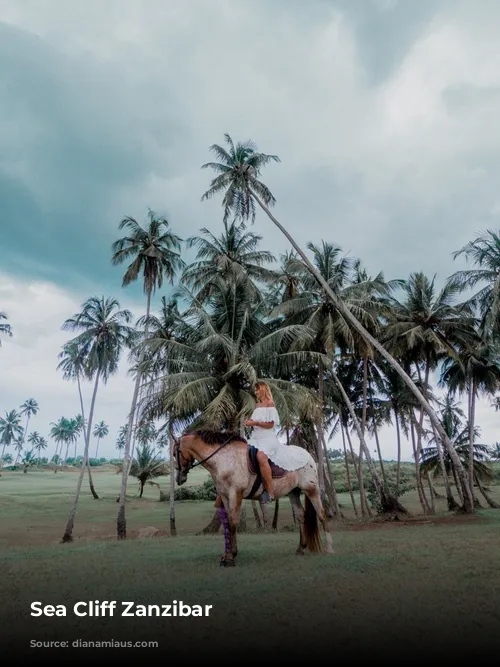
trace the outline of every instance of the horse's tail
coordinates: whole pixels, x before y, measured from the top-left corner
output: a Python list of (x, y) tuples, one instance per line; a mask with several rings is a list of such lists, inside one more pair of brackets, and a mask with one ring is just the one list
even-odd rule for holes
[(323, 552), (323, 548), (320, 536), (320, 534), (317, 514), (313, 504), (307, 495), (305, 501), (304, 528), (306, 544), (307, 547), (311, 553), (319, 553)]

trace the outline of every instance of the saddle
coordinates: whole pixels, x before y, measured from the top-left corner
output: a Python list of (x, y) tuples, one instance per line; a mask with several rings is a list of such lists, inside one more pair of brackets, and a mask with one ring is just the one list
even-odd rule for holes
[[(250, 473), (256, 475), (256, 479), (249, 494), (248, 493), (247, 499), (251, 499), (255, 494), (263, 482), (257, 457), (257, 453), (258, 451), (256, 447), (249, 445), (248, 458), (248, 468)], [(274, 479), (279, 479), (286, 475), (288, 471), (282, 468), (269, 460), (273, 480)]]

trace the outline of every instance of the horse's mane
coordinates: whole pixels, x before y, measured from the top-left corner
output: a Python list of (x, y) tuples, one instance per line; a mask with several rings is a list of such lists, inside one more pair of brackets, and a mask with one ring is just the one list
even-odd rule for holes
[(214, 446), (217, 445), (229, 444), (232, 442), (241, 442), (247, 444), (247, 441), (236, 432), (226, 432), (206, 430), (195, 430), (191, 431), (187, 431), (185, 435), (194, 435), (201, 438), (205, 444)]

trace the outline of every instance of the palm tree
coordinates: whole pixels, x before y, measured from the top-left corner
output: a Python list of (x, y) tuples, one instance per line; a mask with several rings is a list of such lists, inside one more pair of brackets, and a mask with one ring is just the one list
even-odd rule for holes
[(47, 443), (46, 439), (42, 437), (39, 433), (35, 431), (29, 434), (27, 441), (32, 446), (32, 450), (36, 451), (38, 455), (38, 460), (40, 464), (41, 452), (47, 448)]
[(5, 417), (0, 418), (0, 443), (2, 446), (2, 452), (0, 457), (0, 461), (3, 460), (6, 447), (10, 447), (15, 442), (23, 438), (23, 429), (21, 425), (21, 415), (16, 410), (12, 410), (7, 412)]
[[(122, 284), (123, 288), (136, 281), (142, 275), (144, 293), (146, 294), (146, 321), (144, 338), (148, 337), (148, 320), (150, 315), (152, 294), (162, 285), (165, 278), (172, 284), (177, 270), (183, 268), (184, 264), (179, 253), (181, 239), (170, 230), (168, 221), (164, 218), (158, 217), (150, 210), (148, 215), (149, 221), (147, 227), (143, 227), (134, 219), (130, 217), (124, 218), (119, 225), (119, 229), (127, 229), (130, 235), (115, 241), (112, 246), (113, 253), (112, 260), (113, 265), (119, 265), (125, 261), (132, 260), (123, 278)], [(144, 348), (141, 347), (131, 408), (129, 414), (124, 453), (124, 461), (117, 522), (117, 539), (126, 539), (126, 528), (125, 505), (128, 470), (130, 465), (130, 445), (133, 432), (133, 425), (142, 374), (141, 365), (144, 358)]]
[(34, 398), (30, 398), (25, 401), (21, 407), (20, 414), (26, 416), (26, 422), (23, 436), (22, 440), (24, 444), (29, 423), (31, 417), (36, 415), (39, 411), (39, 407), (37, 402)]
[(211, 285), (217, 276), (221, 276), (231, 284), (236, 284), (241, 276), (250, 281), (250, 289), (259, 295), (258, 283), (270, 284), (278, 278), (276, 272), (265, 268), (265, 264), (273, 263), (275, 259), (271, 252), (257, 249), (262, 237), (247, 231), (244, 222), (238, 225), (234, 222), (229, 225), (224, 221), (224, 232), (218, 239), (206, 227), (201, 230), (206, 238), (196, 236), (188, 238), (186, 242), (189, 249), (194, 246), (198, 247), (196, 260), (186, 268), (181, 278), (181, 283), (187, 286), (194, 294), (198, 301), (203, 302), (209, 297)]
[(158, 477), (169, 475), (169, 467), (163, 460), (159, 459), (157, 454), (153, 448), (148, 444), (144, 444), (136, 448), (137, 455), (132, 461), (130, 468), (130, 475), (136, 478), (139, 482), (140, 491), (139, 496), (141, 499), (143, 495), (143, 490), (146, 483)]
[(456, 259), (464, 255), (466, 260), (471, 260), (477, 268), (458, 271), (450, 276), (449, 282), (457, 285), (460, 289), (473, 288), (482, 283), (484, 286), (474, 295), (466, 301), (466, 305), (476, 310), (480, 317), (480, 332), (483, 339), (487, 341), (500, 335), (500, 233), (488, 230), (451, 255)]
[[(1, 322), (3, 320), (7, 321), (7, 314), (4, 312), (0, 311), (0, 336), (5, 335), (9, 337), (13, 336), (12, 328), (10, 324)], [(2, 344), (1, 340), (1, 336), (0, 338), (0, 348)]]
[[(488, 446), (474, 442), (472, 450), (472, 466), (469, 460), (470, 454), (469, 437), (469, 425), (465, 419), (462, 410), (452, 403), (452, 393), (448, 393), (442, 405), (441, 416), (443, 425), (454, 445), (455, 449), (466, 467), (472, 468), (473, 479), (478, 485), (479, 489), (489, 505), (494, 508), (499, 508), (500, 505), (490, 498), (483, 486), (482, 481), (492, 480), (491, 470), (487, 464)], [(439, 457), (436, 446), (436, 439), (434, 435), (429, 440), (429, 446), (421, 452), (421, 471), (426, 474), (436, 473), (440, 468)], [(447, 452), (445, 458), (445, 469), (454, 476), (456, 485), (457, 481), (455, 471)], [(475, 437), (479, 437), (479, 431), (476, 426), (474, 430)]]
[(441, 379), (441, 384), (447, 386), (452, 396), (457, 392), (462, 393), (467, 393), (468, 397), (469, 451), (468, 459), (469, 467), (469, 483), (473, 494), (474, 476), (473, 462), (474, 458), (474, 445), (476, 400), (479, 394), (492, 396), (500, 386), (500, 353), (493, 345), (486, 342), (478, 335), (476, 339), (459, 347), (457, 356), (446, 360), (443, 364)]
[[(64, 345), (62, 350), (58, 357), (61, 360), (57, 367), (57, 370), (62, 370), (64, 380), (76, 380), (78, 391), (81, 411), (81, 415), (76, 418), (78, 423), (78, 433), (83, 432), (84, 441), (86, 437), (85, 411), (84, 407), (81, 383), (81, 378), (85, 379), (84, 364), (85, 366), (85, 350), (73, 341), (70, 341)], [(96, 492), (92, 477), (89, 460), (87, 466), (90, 490), (95, 500), (100, 498)]]
[(95, 459), (99, 458), (98, 457), (98, 452), (100, 440), (105, 437), (109, 434), (109, 429), (108, 425), (106, 425), (104, 421), (100, 421), (100, 422), (96, 424), (93, 432), (93, 436), (97, 439)]
[(255, 145), (251, 142), (235, 144), (226, 132), (225, 137), (228, 146), (228, 150), (216, 144), (212, 145), (210, 149), (219, 161), (204, 164), (201, 168), (210, 168), (217, 173), (201, 199), (205, 200), (223, 192), (224, 220), (228, 219), (231, 213), (241, 219), (255, 218), (255, 202), (261, 208), (275, 225), (284, 235), (321, 285), (338, 310), (365, 341), (378, 351), (401, 376), (429, 417), (448, 450), (457, 468), (460, 481), (464, 490), (464, 510), (469, 513), (474, 512), (474, 501), (470, 494), (470, 490), (466, 480), (466, 475), (460, 460), (431, 405), (408, 375), (404, 369), (374, 336), (373, 337), (341, 301), (288, 232), (272, 213), (269, 207), (274, 205), (275, 199), (268, 187), (259, 180), (261, 169), (272, 161), (279, 162), (279, 157), (258, 152)]
[[(473, 320), (466, 310), (456, 307), (453, 302), (459, 290), (455, 283), (448, 283), (440, 290), (436, 292), (435, 284), (436, 276), (430, 279), (421, 272), (411, 274), (403, 284), (404, 299), (391, 298), (387, 299), (386, 315), (387, 323), (382, 339), (392, 353), (406, 365), (415, 368), (423, 394), (430, 403), (430, 374), (444, 360), (455, 356), (457, 346), (471, 340), (474, 335)], [(416, 461), (419, 461), (422, 442), (424, 411), (421, 406), (419, 421), (416, 425), (417, 432)], [(463, 470), (462, 461), (454, 456), (455, 451), (453, 447), (452, 460), (457, 469), (456, 473), (465, 503), (469, 493), (463, 488), (460, 475)], [(441, 439), (446, 448), (446, 440)], [(441, 448), (441, 443), (437, 442), (437, 447)], [(422, 495), (425, 500), (425, 495), (422, 487)], [(433, 427), (439, 433), (434, 423)]]
[(106, 383), (110, 376), (116, 373), (120, 357), (124, 348), (133, 346), (136, 340), (137, 335), (133, 327), (129, 326), (133, 316), (129, 310), (120, 310), (119, 302), (113, 298), (103, 298), (92, 297), (83, 303), (81, 312), (68, 319), (63, 325), (63, 329), (81, 332), (73, 340), (74, 344), (82, 351), (84, 361), (82, 369), (83, 377), (90, 380), (94, 378), (94, 386), (90, 405), (88, 422), (85, 431), (85, 446), (82, 467), (79, 475), (74, 502), (69, 515), (68, 522), (62, 540), (64, 542), (72, 541), (72, 534), (83, 476), (88, 461), (90, 440), (96, 398), (99, 382)]

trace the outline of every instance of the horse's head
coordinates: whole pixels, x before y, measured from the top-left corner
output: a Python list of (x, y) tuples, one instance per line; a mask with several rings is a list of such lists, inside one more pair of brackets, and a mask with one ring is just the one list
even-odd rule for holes
[(174, 439), (173, 456), (174, 454), (174, 465), (176, 472), (176, 482), (179, 487), (186, 482), (189, 471), (193, 467), (194, 457), (183, 449), (183, 435), (178, 439)]

